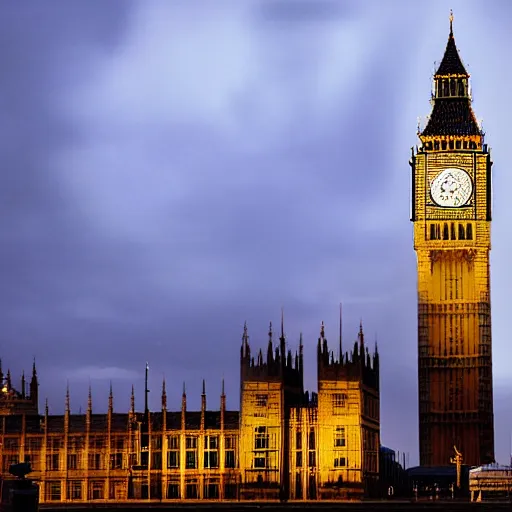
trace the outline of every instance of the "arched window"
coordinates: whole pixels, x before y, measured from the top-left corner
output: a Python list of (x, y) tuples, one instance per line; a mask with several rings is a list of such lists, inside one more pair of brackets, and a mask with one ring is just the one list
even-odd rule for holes
[(456, 235), (455, 224), (453, 223), (452, 222), (450, 228), (451, 234), (451, 238), (452, 240), (456, 240)]
[(449, 240), (449, 230), (448, 225), (449, 224), (445, 223), (443, 229), (443, 239), (445, 240)]
[(466, 229), (466, 239), (468, 240), (472, 240), (473, 238), (472, 228), (472, 224), (468, 223)]
[(465, 238), (465, 231), (464, 226), (463, 224), (459, 224), (458, 229), (458, 239), (460, 240), (464, 240)]
[(436, 240), (436, 233), (435, 224), (430, 224), (430, 240)]

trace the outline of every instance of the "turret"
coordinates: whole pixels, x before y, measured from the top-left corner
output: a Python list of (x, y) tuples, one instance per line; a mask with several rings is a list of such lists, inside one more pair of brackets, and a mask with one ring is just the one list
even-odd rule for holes
[(267, 365), (271, 366), (274, 362), (273, 353), (273, 342), (272, 335), (273, 337), (272, 326), (272, 322), (270, 322), (269, 331), (268, 336), (269, 336), (267, 352)]
[(91, 385), (89, 385), (88, 396), (88, 402), (86, 416), (86, 426), (88, 432), (90, 430), (92, 414), (92, 394)]
[(131, 388), (130, 405), (130, 415), (132, 419), (132, 421), (135, 417), (135, 398), (134, 391), (134, 387), (133, 383)]
[(108, 411), (109, 415), (112, 415), (113, 413), (113, 394), (112, 381), (110, 381), (109, 393), (108, 404)]
[(206, 396), (205, 385), (205, 381), (203, 378), (202, 385), (201, 406), (200, 429), (203, 430), (205, 429), (205, 425), (206, 405)]
[(167, 404), (166, 385), (165, 379), (164, 377), (162, 384), (161, 404), (162, 409), (162, 413), (165, 413), (167, 410)]
[(147, 422), (148, 417), (149, 413), (148, 396), (149, 391), (148, 386), (148, 378), (149, 366), (148, 362), (146, 362), (145, 373), (145, 384), (144, 403), (144, 407), (145, 421)]
[(65, 412), (69, 417), (70, 411), (70, 396), (69, 383), (67, 383), (66, 390), (65, 408)]
[(38, 407), (38, 380), (37, 375), (35, 357), (33, 363), (32, 375), (30, 383), (30, 398), (37, 410)]
[(342, 355), (341, 332), (341, 317), (340, 319), (340, 340), (339, 349), (340, 355), (338, 359), (335, 358), (334, 352), (329, 350), (327, 338), (325, 335), (325, 327), (322, 321), (320, 335), (318, 340), (317, 353), (318, 380), (361, 380), (371, 387), (378, 388), (378, 372), (373, 361), (377, 361), (378, 367), (378, 355), (372, 357), (365, 345), (362, 321), (360, 323), (357, 338), (353, 346), (353, 350), (351, 354), (346, 354), (345, 359)]
[(281, 317), (281, 331), (278, 347), (273, 346), (273, 334), (272, 323), (270, 322), (268, 334), (268, 340), (265, 356), (262, 349), (258, 349), (256, 360), (250, 357), (250, 353), (247, 330), (247, 325), (244, 323), (244, 332), (242, 338), (240, 383), (242, 388), (245, 381), (258, 381), (265, 382), (270, 381), (279, 382), (283, 382), (292, 388), (303, 388), (303, 351), (302, 344), (299, 348), (298, 360), (294, 363), (291, 350), (286, 351), (286, 340), (284, 332), (284, 316), (282, 312)]
[(166, 383), (165, 378), (163, 378), (162, 385), (161, 408), (162, 406), (162, 430), (165, 432), (167, 429), (167, 402), (166, 387)]
[(225, 392), (224, 377), (222, 380), (222, 384), (220, 402), (220, 425), (222, 431), (224, 428), (225, 419), (226, 405), (226, 397)]
[(23, 370), (21, 380), (21, 393), (22, 399), (25, 399), (26, 397), (26, 387), (25, 374)]
[(69, 383), (67, 383), (66, 390), (65, 406), (64, 423), (64, 431), (66, 434), (69, 432), (70, 410), (70, 398)]
[(187, 399), (186, 393), (186, 389), (185, 382), (183, 382), (182, 400), (181, 405), (181, 429), (185, 432), (186, 422)]

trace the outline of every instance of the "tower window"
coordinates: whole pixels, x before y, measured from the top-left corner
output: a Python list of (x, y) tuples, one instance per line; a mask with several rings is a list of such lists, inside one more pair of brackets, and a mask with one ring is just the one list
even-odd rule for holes
[(440, 149), (439, 140), (435, 140), (434, 143), (434, 150), (438, 151)]
[(334, 446), (337, 447), (344, 447), (346, 446), (346, 442), (345, 427), (341, 426), (337, 426), (335, 431), (334, 440)]
[(471, 240), (473, 239), (472, 224), (468, 223), (466, 229), (466, 238), (467, 240)]
[(454, 142), (455, 141), (451, 140), (449, 142), (449, 148), (453, 150), (454, 148)]
[(457, 140), (455, 144), (456, 144), (456, 149), (461, 149), (461, 141), (459, 140)]
[(452, 222), (450, 228), (451, 234), (451, 238), (452, 240), (456, 240), (457, 239), (456, 236), (455, 224), (453, 223)]
[(335, 415), (343, 414), (345, 412), (344, 410), (346, 406), (347, 398), (347, 394), (345, 393), (336, 393), (332, 395), (333, 413)]
[(446, 150), (447, 148), (447, 142), (446, 140), (442, 140), (441, 142), (441, 146), (442, 150)]
[(459, 89), (458, 95), (462, 97), (466, 95), (465, 92), (464, 84), (462, 79), (459, 79), (458, 82), (458, 91)]
[(463, 224), (459, 224), (458, 229), (458, 236), (459, 240), (464, 240), (465, 238), (465, 233), (464, 226)]
[(430, 240), (436, 240), (436, 228), (435, 224), (430, 224)]
[(449, 232), (448, 225), (449, 224), (445, 223), (443, 229), (443, 240), (448, 240), (449, 238)]

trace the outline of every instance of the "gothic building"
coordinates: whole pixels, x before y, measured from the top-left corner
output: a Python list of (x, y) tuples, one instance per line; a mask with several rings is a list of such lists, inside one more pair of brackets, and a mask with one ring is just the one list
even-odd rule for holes
[(448, 466), (456, 445), (467, 465), (480, 465), (494, 461), (494, 447), (490, 281), (491, 215), (491, 175), (492, 163), (489, 147), (484, 142), (484, 133), (473, 112), (469, 75), (459, 55), (455, 42), (451, 16), (449, 37), (443, 58), (434, 76), (431, 114), (425, 127), (418, 134), (422, 144), (412, 153), (412, 220), (414, 224), (414, 248), (417, 254), (418, 276), (418, 351), (420, 464), (428, 466)]
[(15, 391), (9, 371), (3, 382), (0, 398), (0, 474), (7, 479), (10, 464), (30, 460), (33, 471), (29, 476), (40, 484), (41, 503), (63, 502), (162, 500), (235, 500), (259, 499), (312, 500), (360, 497), (375, 490), (378, 478), (380, 437), (379, 408), (379, 358), (377, 347), (371, 356), (365, 343), (362, 325), (351, 351), (343, 353), (340, 334), (338, 358), (329, 347), (322, 322), (317, 351), (318, 375), (318, 392), (311, 395), (304, 391), (302, 336), (294, 358), (288, 348), (281, 322), (281, 333), (276, 347), (270, 326), (266, 357), (260, 349), (256, 358), (252, 356), (247, 326), (244, 327), (240, 360), (240, 411), (226, 411), (226, 398), (223, 385), (218, 410), (207, 409), (204, 380), (200, 411), (187, 411), (187, 394), (183, 388), (181, 411), (167, 411), (165, 380), (162, 386), (161, 411), (149, 411), (146, 367), (145, 411), (136, 412), (133, 386), (130, 410), (126, 413), (115, 413), (112, 388), (108, 400), (107, 414), (94, 414), (90, 389), (86, 414), (71, 414), (69, 388), (66, 392), (65, 415), (50, 415), (47, 402), (43, 414), (38, 414), (38, 383), (35, 364), (28, 394), (23, 376), (21, 391)]

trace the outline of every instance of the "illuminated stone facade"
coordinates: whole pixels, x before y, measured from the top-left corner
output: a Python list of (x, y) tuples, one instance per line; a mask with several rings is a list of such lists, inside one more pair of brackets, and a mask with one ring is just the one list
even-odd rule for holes
[(418, 276), (418, 341), (420, 465), (449, 465), (454, 444), (462, 452), (465, 465), (477, 465), (493, 462), (494, 456), (491, 334), (490, 278), (489, 254), (491, 247), (491, 153), (484, 141), (484, 135), (472, 112), (469, 76), (459, 56), (451, 27), (444, 57), (434, 77), (433, 108), (425, 128), (418, 133), (422, 143), (412, 154), (412, 220), (414, 224), (414, 248), (417, 254)]
[(133, 388), (130, 411), (124, 414), (114, 413), (113, 394), (111, 389), (107, 414), (93, 414), (90, 392), (86, 414), (71, 414), (69, 390), (66, 394), (65, 415), (49, 415), (47, 404), (43, 416), (37, 413), (37, 377), (34, 369), (30, 396), (15, 392), (9, 377), (0, 396), (1, 426), (1, 474), (6, 477), (10, 464), (29, 459), (34, 470), (30, 476), (40, 484), (40, 502), (123, 501), (156, 500), (337, 499), (362, 496), (375, 490), (378, 478), (379, 429), (379, 357), (377, 351), (370, 357), (361, 328), (352, 352), (336, 360), (329, 350), (322, 325), (318, 346), (318, 394), (309, 395), (303, 388), (302, 338), (295, 359), (287, 349), (283, 332), (275, 351), (270, 330), (266, 359), (260, 351), (256, 361), (252, 356), (246, 327), (244, 331), (241, 353), (241, 411), (228, 411), (223, 388), (218, 412), (207, 410), (204, 382), (200, 411), (187, 411), (185, 388), (180, 412), (169, 412), (163, 382), (161, 411), (153, 412), (148, 409), (146, 387), (144, 412), (136, 412)]

